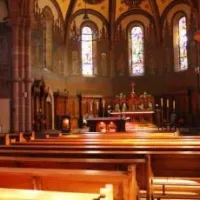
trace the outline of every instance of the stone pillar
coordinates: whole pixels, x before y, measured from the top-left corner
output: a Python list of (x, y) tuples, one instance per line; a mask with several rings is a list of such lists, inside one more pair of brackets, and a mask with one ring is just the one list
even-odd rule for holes
[(32, 128), (31, 110), (31, 88), (32, 84), (31, 69), (31, 27), (28, 23), (25, 29), (25, 65), (25, 80), (24, 78), (25, 84), (25, 90), (26, 94), (25, 103), (25, 131), (27, 132), (31, 132)]
[(24, 71), (25, 65), (24, 67), (25, 62), (24, 57), (25, 50), (24, 52), (25, 38), (25, 28), (23, 23), (20, 27), (19, 34), (19, 75), (21, 80), (19, 84), (19, 128), (20, 132), (24, 132), (25, 130), (25, 100), (26, 96), (25, 89), (24, 80), (25, 76)]
[(20, 28), (18, 23), (10, 25), (12, 26), (12, 77), (11, 81), (12, 85), (12, 90), (11, 109), (11, 132), (15, 132), (15, 133), (19, 132), (19, 80), (20, 82), (19, 75), (19, 28)]
[(8, 0), (9, 12), (9, 24), (12, 29), (12, 76), (11, 81), (12, 85), (11, 114), (11, 131), (17, 133), (20, 131), (31, 131), (31, 71), (30, 58), (31, 50), (30, 52), (31, 40), (31, 29), (30, 24), (34, 22), (33, 9), (34, 4), (34, 0)]

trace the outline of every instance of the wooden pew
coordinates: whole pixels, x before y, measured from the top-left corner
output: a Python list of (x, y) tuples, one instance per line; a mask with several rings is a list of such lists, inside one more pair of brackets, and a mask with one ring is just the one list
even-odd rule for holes
[(100, 188), (104, 187), (104, 185), (109, 184), (113, 184), (113, 194), (114, 200), (136, 200), (138, 192), (136, 180), (135, 166), (131, 165), (128, 172), (118, 171), (79, 170), (44, 169), (32, 168), (27, 169), (15, 168), (0, 168), (0, 179), (5, 181), (0, 181), (0, 188), (30, 189), (50, 191), (72, 192), (85, 193), (98, 193)]
[(12, 143), (16, 143), (17, 141), (20, 142), (26, 142), (30, 140), (34, 140), (35, 138), (35, 132), (28, 133), (24, 133), (20, 132), (21, 133), (0, 133), (0, 144), (5, 145), (10, 145)]
[[(110, 160), (100, 159), (101, 160), (93, 159), (67, 159), (53, 158), (55, 159), (49, 158), (33, 158), (27, 157), (29, 158), (23, 157), (24, 158), (18, 157), (0, 157), (0, 166), (4, 166), (26, 168), (39, 168), (49, 168), (62, 169), (71, 168), (75, 169), (75, 165), (79, 170), (80, 168), (85, 169), (90, 169), (109, 170), (120, 170), (124, 169), (125, 163), (128, 164), (132, 164), (133, 162), (134, 161), (128, 159), (126, 160), (113, 160), (115, 159)], [(171, 190), (167, 192), (163, 194), (161, 193), (163, 189), (162, 183), (161, 185), (157, 185), (161, 188), (157, 188), (158, 194), (154, 191), (153, 195), (156, 197), (163, 197), (167, 195), (165, 194), (169, 195), (166, 197), (171, 197), (171, 193), (170, 195)], [(155, 173), (156, 170), (161, 171), (159, 170), (163, 168), (160, 164), (160, 168), (156, 167), (156, 169), (154, 169), (154, 165), (152, 170), (155, 176), (161, 175)], [(138, 181), (138, 176), (140, 177), (144, 177), (144, 170), (143, 172), (139, 174), (136, 166), (136, 176)], [(142, 191), (146, 191), (146, 189), (141, 187), (141, 180), (137, 182), (139, 187)], [(199, 158), (197, 158), (196, 169), (192, 168), (191, 169), (192, 171), (196, 171), (198, 170), (198, 166)], [(187, 175), (188, 175), (187, 171), (183, 171), (183, 167), (182, 170), (182, 175), (183, 177)], [(140, 194), (140, 197), (146, 198), (146, 192)], [(191, 190), (195, 191), (195, 189), (193, 188), (186, 188), (185, 191), (191, 191)], [(140, 160), (137, 161), (139, 162), (143, 162), (139, 164), (141, 164), (145, 161)], [(190, 160), (191, 165), (193, 165), (192, 160)], [(165, 174), (167, 176), (173, 176), (169, 174)], [(167, 159), (162, 159), (161, 164), (162, 162)], [(175, 167), (179, 161), (180, 163), (179, 159), (175, 165)], [(147, 183), (147, 180), (144, 180), (145, 184)], [(163, 171), (167, 170), (164, 167)], [(154, 182), (153, 184), (153, 188), (155, 186)], [(172, 158), (175, 160), (178, 158)], [(166, 191), (167, 191), (167, 187), (166, 186)], [(179, 197), (181, 196), (177, 196), (177, 198)], [(182, 161), (181, 164), (183, 164)]]
[[(179, 131), (176, 131), (172, 132), (145, 132), (139, 133), (141, 132), (130, 133), (126, 132), (112, 133), (107, 132), (105, 133), (99, 133), (95, 132), (89, 133), (83, 133), (83, 132), (79, 134), (75, 133), (66, 134), (60, 133), (57, 136), (53, 137), (53, 135), (50, 135), (46, 138), (50, 139), (61, 138), (91, 138), (110, 138), (123, 139), (127, 138), (144, 137), (170, 137), (177, 136), (180, 134)], [(48, 135), (48, 133), (45, 133), (45, 135)]]
[(7, 133), (0, 133), (0, 144), (5, 145), (10, 145), (10, 141), (9, 134)]
[(104, 133), (96, 132), (82, 132), (74, 134), (75, 133), (64, 134), (60, 132), (61, 133), (55, 133), (57, 134), (45, 132), (44, 134), (46, 138), (83, 138), (119, 138), (127, 138), (134, 137), (132, 138), (139, 137), (172, 137), (176, 135), (178, 135), (181, 133), (178, 131), (167, 132), (159, 131), (155, 131), (147, 132), (143, 131), (145, 132), (136, 132), (132, 133), (126, 132), (122, 132), (112, 133), (108, 132)]
[[(105, 198), (109, 200), (113, 200), (112, 196), (107, 193), (107, 196), (103, 195), (92, 193), (82, 193), (62, 192), (58, 192), (52, 191), (54, 192), (38, 190), (37, 191), (33, 190), (13, 189), (4, 188), (0, 188), (0, 199), (3, 200), (27, 200), (31, 200), (35, 199), (39, 200), (56, 199), (78, 200), (101, 200), (105, 199)], [(108, 190), (106, 186), (105, 188), (100, 188), (100, 191), (104, 189), (104, 190)]]
[(200, 146), (196, 145), (188, 144), (183, 144), (178, 146), (172, 145), (158, 145), (160, 144), (155, 145), (151, 145), (147, 144), (147, 145), (143, 144), (139, 145), (106, 145), (92, 145), (82, 144), (78, 145), (63, 143), (56, 143), (50, 144), (52, 143), (45, 144), (41, 143), (37, 144), (35, 143), (33, 144), (27, 145), (21, 144), (23, 145), (15, 145), (15, 144), (8, 146), (0, 145), (0, 150), (24, 150), (41, 151), (39, 150), (48, 151), (62, 151), (66, 152), (67, 150), (70, 154), (70, 152), (75, 153), (75, 151), (79, 152), (84, 151), (94, 152), (94, 153), (99, 151), (111, 153), (117, 151), (115, 152), (123, 151), (124, 153), (129, 152), (130, 152), (130, 154), (134, 155), (134, 151), (137, 155), (139, 153), (141, 154), (150, 152), (157, 153), (158, 155), (159, 151), (162, 154), (168, 152), (186, 153), (192, 151), (197, 154), (200, 149)]
[(19, 135), (19, 142), (25, 142), (35, 140), (35, 132), (33, 131), (30, 133), (26, 133), (20, 132)]
[(66, 145), (77, 145), (82, 146), (80, 145), (85, 145), (90, 146), (88, 145), (93, 145), (100, 146), (98, 145), (111, 146), (118, 146), (122, 145), (127, 146), (170, 146), (179, 147), (188, 145), (191, 146), (196, 146), (196, 147), (200, 146), (200, 139), (198, 138), (174, 138), (168, 139), (170, 138), (157, 139), (153, 138), (149, 139), (141, 138), (136, 138), (134, 139), (119, 139), (121, 140), (113, 139), (93, 139), (95, 140), (89, 139), (79, 139), (69, 140), (55, 139), (51, 140), (39, 139), (32, 141), (28, 142), (30, 143), (24, 142), (17, 142), (13, 144), (18, 145)]
[[(149, 167), (145, 163), (135, 163), (136, 167), (138, 184), (141, 189), (145, 188), (147, 189), (148, 184), (146, 179), (151, 178), (150, 172), (146, 173), (150, 167), (150, 171), (152, 171), (154, 177), (188, 177), (200, 177), (200, 173), (199, 169), (200, 163), (200, 153), (197, 152), (192, 155), (188, 154), (188, 152), (181, 151), (179, 152), (174, 151), (172, 152), (167, 150), (163, 151), (158, 150), (157, 152), (150, 151), (148, 152), (137, 152), (127, 151), (129, 152), (117, 151), (99, 151), (95, 152), (85, 151), (75, 151), (71, 152), (67, 151), (66, 152), (61, 149), (60, 151), (52, 151), (14, 150), (9, 151), (8, 149), (4, 151), (5, 155), (13, 155), (18, 157), (25, 156), (34, 156), (34, 158), (41, 158), (40, 164), (34, 160), (35, 164), (41, 167), (52, 167), (54, 162), (55, 163), (54, 167), (71, 167), (73, 168), (82, 166), (84, 168), (89, 165), (93, 169), (100, 169), (107, 168), (112, 166), (111, 162), (109, 158), (124, 159), (132, 159), (133, 157), (140, 158), (136, 156), (144, 156), (149, 155), (151, 162)], [(62, 165), (60, 161), (53, 160), (56, 156), (64, 159), (71, 159), (71, 164)], [(92, 157), (94, 162), (98, 159), (100, 160), (104, 160), (105, 163), (99, 164), (91, 164), (89, 161), (88, 157)], [(76, 162), (76, 158), (84, 159), (90, 164), (80, 164), (80, 160)], [(42, 156), (51, 160), (52, 158), (52, 162), (51, 166)], [(32, 166), (28, 160), (25, 164), (25, 167)], [(19, 167), (24, 167), (17, 161), (13, 162), (19, 165)], [(123, 163), (123, 160), (117, 160), (118, 164)], [(114, 167), (111, 169), (117, 169), (117, 166), (113, 164)], [(1, 165), (6, 162), (3, 160)], [(1, 156), (3, 151), (0, 151)], [(146, 177), (143, 180), (142, 177)], [(190, 165), (187, 164), (190, 163)]]
[[(199, 137), (194, 142), (194, 137), (189, 137), (185, 138), (179, 137), (171, 138), (167, 137), (160, 140), (157, 138), (149, 138), (147, 142), (147, 138), (123, 139), (118, 139), (118, 140), (111, 138), (108, 141), (107, 138), (94, 140), (82, 139), (68, 141), (68, 139), (61, 140), (61, 138), (57, 138), (53, 140), (42, 140), (31, 142), (27, 145), (24, 143), (20, 143), (16, 144), (17, 150), (11, 149), (13, 148), (0, 149), (0, 155), (6, 155), (7, 150), (7, 155), (24, 156), (30, 156), (39, 157), (44, 156), (47, 158), (54, 158), (58, 157), (75, 159), (76, 158), (85, 158), (102, 159), (106, 160), (112, 158), (123, 159), (138, 158), (141, 156), (148, 156), (151, 162), (148, 161), (149, 165), (146, 169), (147, 179), (152, 179), (151, 170), (155, 177), (165, 176), (174, 177), (180, 176), (181, 177), (200, 177), (199, 166), (200, 166)], [(151, 189), (152, 188), (147, 188), (148, 192), (147, 196), (151, 195)], [(140, 169), (138, 163), (135, 170)], [(31, 145), (29, 148), (28, 145)], [(141, 172), (140, 176), (142, 176)], [(147, 183), (148, 187), (150, 187)]]
[(32, 157), (34, 158), (26, 157), (16, 157), (0, 156), (0, 166), (3, 167), (9, 167), (30, 168), (41, 168), (62, 169), (89, 169), (113, 171), (128, 171), (130, 165), (135, 165), (137, 173), (136, 177), (138, 184), (141, 189), (146, 190), (147, 188), (147, 183), (148, 185), (146, 170), (147, 165), (147, 161), (146, 157), (142, 158), (130, 159), (100, 159), (94, 158), (96, 159), (80, 158), (77, 159), (73, 158), (50, 158)]
[(93, 135), (89, 134), (85, 134), (79, 135), (75, 134), (66, 136), (57, 137), (53, 138), (53, 137), (46, 139), (38, 139), (30, 141), (33, 142), (31, 143), (38, 142), (37, 143), (45, 141), (46, 142), (68, 142), (79, 143), (86, 142), (89, 144), (97, 142), (102, 142), (109, 143), (107, 142), (114, 143), (121, 143), (123, 142), (127, 144), (136, 141), (148, 141), (146, 140), (153, 142), (157, 141), (158, 143), (158, 140), (162, 142), (162, 141), (166, 141), (168, 142), (172, 140), (173, 141), (187, 141), (196, 140), (200, 141), (200, 137), (196, 136), (179, 136), (176, 132), (169, 135), (167, 133), (167, 135), (159, 133), (153, 134), (144, 134), (140, 135), (136, 134), (126, 134), (128, 133), (122, 134), (95, 134)]

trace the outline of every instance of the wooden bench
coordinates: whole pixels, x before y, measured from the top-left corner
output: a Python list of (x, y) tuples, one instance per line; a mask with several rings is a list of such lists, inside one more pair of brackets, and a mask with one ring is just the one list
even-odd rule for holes
[(90, 146), (88, 145), (93, 145), (100, 146), (98, 145), (111, 146), (122, 146), (120, 145), (129, 146), (171, 146), (173, 147), (190, 145), (188, 146), (196, 146), (196, 147), (200, 146), (200, 139), (198, 138), (193, 139), (192, 137), (187, 137), (189, 138), (165, 138), (159, 139), (153, 138), (147, 139), (143, 138), (127, 139), (118, 139), (120, 140), (114, 139), (76, 139), (72, 140), (52, 139), (44, 140), (46, 139), (39, 139), (32, 141), (28, 142), (15, 142), (15, 145), (65, 145), (77, 145), (82, 146), (80, 145), (85, 145)]
[(110, 195), (108, 194), (112, 192), (111, 189), (106, 186), (105, 188), (100, 188), (100, 192), (101, 191), (103, 190), (108, 191), (106, 195), (107, 196), (95, 193), (80, 193), (74, 192), (76, 193), (70, 192), (54, 192), (47, 191), (37, 190), (37, 192), (34, 190), (13, 189), (4, 188), (0, 188), (0, 199), (3, 200), (25, 200), (23, 199), (30, 200), (37, 199), (41, 200), (54, 199), (59, 199), (76, 200), (101, 200), (105, 199), (105, 198), (109, 200), (113, 200), (112, 195)]
[(42, 190), (49, 191), (73, 192), (84, 193), (98, 193), (100, 188), (104, 187), (107, 183), (113, 185), (113, 194), (114, 200), (136, 200), (138, 191), (136, 180), (135, 166), (131, 165), (128, 172), (118, 171), (80, 170), (44, 169), (32, 168), (28, 169), (14, 168), (0, 168), (0, 179), (5, 181), (0, 181), (0, 188), (26, 189)]
[[(96, 138), (106, 139), (110, 138), (117, 139), (122, 139), (139, 138), (146, 138), (159, 137), (160, 138), (165, 137), (163, 138), (168, 137), (166, 138), (172, 137), (176, 135), (177, 136), (179, 135), (179, 131), (170, 132), (166, 132), (158, 131), (156, 132), (145, 132), (139, 133), (141, 132), (133, 133), (122, 132), (118, 133), (97, 133), (97, 132), (74, 134), (65, 134), (60, 133), (55, 136), (54, 134), (50, 135), (52, 134), (45, 133), (45, 135), (48, 135), (47, 138), (51, 139), (60, 138), (64, 139), (67, 138), (73, 138), (71, 139), (78, 138), (85, 138), (92, 139)], [(56, 137), (53, 137), (54, 136)]]
[[(24, 167), (32, 167), (35, 165), (40, 167), (44, 167), (66, 168), (70, 167), (73, 168), (77, 167), (78, 168), (83, 167), (81, 168), (92, 167), (89, 169), (110, 169), (124, 169), (123, 163), (125, 163), (125, 161), (119, 159), (126, 159), (126, 163), (130, 159), (136, 158), (140, 158), (140, 156), (146, 157), (148, 155), (149, 159), (145, 162), (141, 162), (135, 163), (136, 167), (137, 177), (139, 188), (143, 189), (148, 187), (147, 180), (152, 178), (151, 173), (147, 171), (152, 171), (154, 177), (200, 177), (200, 173), (199, 169), (200, 163), (200, 152), (193, 152), (193, 155), (188, 154), (188, 152), (180, 151), (167, 151), (166, 149), (161, 151), (159, 149), (155, 152), (156, 151), (148, 151), (150, 152), (142, 151), (103, 151), (63, 151), (62, 149), (59, 151), (53, 151), (55, 150), (47, 151), (41, 150), (33, 151), (32, 149), (26, 150), (8, 150), (2, 149), (0, 151), (0, 155), (15, 156), (22, 160), (21, 156), (28, 157), (33, 156), (35, 160), (36, 158), (42, 160), (38, 161), (28, 161), (24, 162)], [(57, 158), (57, 157), (72, 160), (63, 164), (57, 160), (53, 160)], [(23, 163), (16, 160), (11, 161), (20, 167), (23, 167)], [(1, 165), (5, 163), (9, 164), (9, 161), (2, 160)], [(110, 160), (112, 157), (113, 161), (116, 157), (116, 163), (112, 163)], [(85, 164), (80, 160), (85, 158)], [(91, 157), (93, 159), (87, 159)]]
[[(111, 159), (113, 160), (97, 159), (67, 159), (53, 158), (55, 159), (49, 158), (40, 158), (18, 157), (0, 157), (0, 165), (2, 166), (17, 167), (23, 168), (22, 167), (28, 168), (27, 167), (35, 168), (39, 167), (40, 168), (51, 168), (62, 169), (67, 167), (68, 168), (74, 168), (74, 165), (75, 166), (82, 169), (87, 169), (88, 167), (92, 169), (97, 169), (97, 168), (102, 170), (106, 168), (107, 165), (107, 170), (122, 170), (122, 165), (134, 163), (133, 162), (132, 160), (117, 160)], [(171, 195), (169, 192), (165, 194), (163, 190), (162, 184), (159, 184), (160, 189), (155, 187), (153, 191), (153, 195), (156, 197), (162, 197), (164, 198), (166, 196), (170, 197)], [(146, 192), (140, 192), (140, 197), (146, 198)], [(188, 191), (195, 190), (194, 188), (186, 188), (185, 191)], [(159, 174), (154, 173), (157, 169), (159, 171), (157, 165), (156, 169), (152, 170), (155, 175), (156, 176)], [(187, 171), (184, 171), (184, 175), (183, 173), (182, 176), (186, 175), (187, 176), (188, 175)], [(144, 173), (141, 173), (139, 176), (144, 178)], [(192, 169), (190, 170), (194, 171), (198, 170), (198, 166), (196, 169)], [(155, 192), (155, 188), (156, 188), (159, 193), (159, 194)], [(141, 190), (146, 191), (144, 188), (140, 187)], [(138, 172), (136, 170), (136, 175), (137, 179)], [(157, 185), (153, 182), (153, 187)], [(162, 166), (160, 165), (159, 169), (162, 169)], [(138, 182), (138, 185), (141, 186), (140, 182)], [(163, 162), (164, 159), (159, 162), (164, 163)], [(174, 158), (175, 161), (178, 158)], [(197, 157), (197, 161), (199, 162), (199, 160)], [(145, 162), (141, 160), (140, 160), (140, 162)], [(193, 165), (192, 161), (191, 163), (190, 161), (191, 165)], [(169, 173), (165, 175), (169, 176)], [(164, 195), (160, 195), (162, 194), (163, 191)], [(178, 163), (175, 163), (175, 167), (176, 165)], [(96, 166), (94, 165), (96, 162)], [(109, 165), (110, 169), (108, 169)], [(166, 186), (166, 190), (167, 192), (167, 188)], [(176, 162), (180, 162), (180, 159), (179, 161)], [(183, 164), (182, 161), (181, 164)], [(198, 165), (198, 163), (195, 164)], [(154, 159), (153, 157), (152, 160)], [(86, 165), (81, 165), (84, 164)]]
[(135, 165), (136, 167), (137, 173), (136, 177), (138, 182), (139, 187), (146, 190), (148, 182), (147, 177), (147, 158), (129, 159), (94, 159), (80, 158), (76, 159), (72, 158), (50, 158), (36, 157), (32, 158), (28, 157), (16, 157), (0, 156), (0, 166), (5, 167), (9, 167), (30, 168), (41, 168), (62, 169), (89, 169), (113, 171), (121, 171), (119, 170), (128, 171), (129, 165)]
[[(107, 138), (103, 136), (95, 139), (85, 138), (72, 138), (68, 140), (68, 136), (61, 138), (53, 138), (17, 143), (13, 146), (4, 147), (0, 147), (0, 156), (5, 155), (8, 157), (14, 156), (20, 158), (22, 156), (26, 158), (32, 156), (36, 159), (57, 159), (55, 158), (64, 159), (71, 159), (71, 164), (70, 162), (62, 164), (58, 160), (56, 164), (54, 164), (55, 160), (50, 165), (48, 160), (40, 161), (41, 166), (48, 168), (48, 166), (58, 168), (59, 165), (66, 168), (70, 166), (73, 168), (78, 167), (82, 165), (83, 168), (91, 166), (91, 169), (103, 170), (104, 167), (108, 169), (110, 165), (112, 169), (122, 169), (126, 165), (122, 165), (124, 159), (128, 160), (131, 159), (145, 159), (145, 163), (135, 163), (138, 183), (140, 190), (145, 189), (146, 193), (142, 196), (150, 200), (151, 193), (153, 196), (154, 194), (151, 188), (153, 185), (146, 183), (154, 177), (200, 177), (200, 173), (199, 169), (200, 163), (200, 139), (195, 137), (182, 137), (178, 136), (170, 137), (164, 137), (160, 140), (155, 137), (140, 137), (130, 138), (127, 134), (127, 138), (113, 138), (110, 136)], [(104, 160), (105, 163), (96, 164), (89, 162), (80, 165), (79, 161), (75, 159), (93, 160)], [(109, 159), (118, 159), (120, 163), (111, 163)], [(25, 161), (26, 168), (32, 161)], [(22, 165), (24, 164), (15, 160), (16, 164)], [(142, 187), (141, 180), (143, 180), (144, 186)], [(2, 159), (2, 164), (6, 161)], [(36, 166), (37, 165), (36, 161), (34, 161)], [(145, 179), (141, 178), (144, 175)], [(120, 167), (116, 168), (118, 164)]]
[(26, 142), (30, 140), (34, 140), (35, 138), (35, 132), (28, 133), (24, 133), (20, 132), (21, 133), (0, 133), (0, 144), (5, 145), (10, 145), (12, 143), (16, 143), (17, 141), (20, 142)]

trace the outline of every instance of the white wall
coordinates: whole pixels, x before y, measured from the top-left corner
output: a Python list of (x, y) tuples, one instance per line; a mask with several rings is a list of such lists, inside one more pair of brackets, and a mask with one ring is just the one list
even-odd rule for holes
[(1, 132), (6, 133), (10, 131), (10, 99), (0, 99), (0, 125), (2, 130), (1, 131)]

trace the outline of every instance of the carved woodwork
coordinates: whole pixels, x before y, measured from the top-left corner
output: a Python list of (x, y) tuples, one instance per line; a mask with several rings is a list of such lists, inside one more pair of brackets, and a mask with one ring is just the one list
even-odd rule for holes
[(60, 128), (60, 121), (62, 117), (62, 116), (70, 114), (69, 113), (69, 112), (67, 108), (68, 106), (68, 93), (67, 91), (63, 92), (58, 91), (54, 93), (54, 101), (55, 117), (55, 128), (60, 130), (61, 126)]

